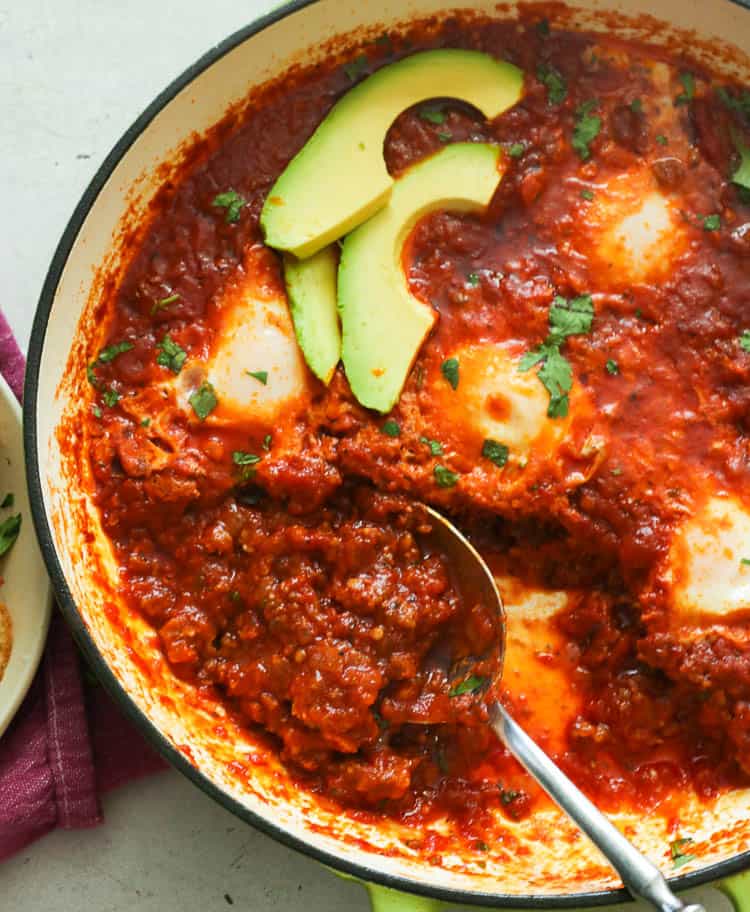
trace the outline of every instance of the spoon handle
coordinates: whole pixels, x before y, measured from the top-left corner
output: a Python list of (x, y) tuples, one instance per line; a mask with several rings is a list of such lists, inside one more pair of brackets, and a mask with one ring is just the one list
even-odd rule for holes
[(500, 740), (543, 789), (592, 841), (616, 870), (630, 893), (649, 902), (661, 912), (706, 912), (700, 904), (685, 904), (673, 893), (660, 871), (625, 838), (622, 834), (571, 781), (513, 719), (499, 702), (495, 701), (489, 705), (491, 726)]

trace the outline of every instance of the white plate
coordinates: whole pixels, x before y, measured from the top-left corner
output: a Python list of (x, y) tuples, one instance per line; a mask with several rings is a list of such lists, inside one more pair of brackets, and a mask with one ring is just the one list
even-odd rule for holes
[(0, 683), (0, 737), (10, 723), (27, 692), (40, 661), (51, 615), (51, 587), (36, 539), (29, 505), (23, 454), (21, 408), (4, 379), (0, 375), (0, 503), (9, 492), (15, 496), (13, 508), (0, 510), (0, 521), (19, 512), (22, 516), (21, 530), (15, 544), (5, 557), (0, 558), (0, 576), (3, 580), (0, 590), (0, 600), (8, 610), (12, 623), (12, 646), (9, 661)]

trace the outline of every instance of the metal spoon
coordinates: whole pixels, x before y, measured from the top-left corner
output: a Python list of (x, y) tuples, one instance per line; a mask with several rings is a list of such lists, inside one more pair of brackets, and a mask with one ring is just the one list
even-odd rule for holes
[[(617, 872), (630, 893), (647, 901), (662, 912), (706, 912), (702, 905), (683, 903), (672, 891), (658, 868), (635, 848), (597, 807), (588, 799), (514, 720), (497, 699), (491, 699), (488, 704), (490, 725), (499, 739), (534, 779), (598, 848)], [(441, 514), (423, 504), (432, 529), (423, 538), (446, 557), (456, 579), (458, 589), (464, 598), (486, 605), (495, 605), (500, 623), (500, 639), (495, 684), (499, 682), (502, 673), (505, 641), (505, 621), (503, 603), (492, 574), (481, 556), (462, 534)], [(493, 685), (489, 693), (497, 693)]]

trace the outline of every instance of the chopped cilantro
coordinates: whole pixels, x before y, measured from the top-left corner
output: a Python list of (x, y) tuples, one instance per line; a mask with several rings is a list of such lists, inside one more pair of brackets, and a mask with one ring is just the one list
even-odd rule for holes
[(438, 137), (440, 141), (446, 143), (450, 141), (453, 137), (451, 131), (442, 131), (438, 133)]
[(6, 509), (12, 507), (14, 504), (14, 493), (8, 493), (0, 504), (0, 508)]
[(160, 300), (154, 303), (150, 312), (152, 316), (165, 307), (181, 299), (181, 295), (175, 293)]
[(452, 687), (449, 692), (449, 697), (455, 697), (467, 694), (474, 694), (480, 691), (489, 683), (487, 679), (476, 675), (472, 675)]
[(400, 426), (395, 420), (389, 419), (381, 426), (381, 432), (387, 436), (397, 438), (400, 434)]
[(267, 434), (263, 440), (262, 447), (264, 451), (268, 452), (271, 448), (272, 438), (272, 434)]
[(605, 364), (606, 370), (610, 375), (619, 375), (619, 367), (616, 361), (612, 359), (608, 359)]
[(611, 469), (611, 474), (614, 476), (621, 476), (623, 472), (622, 468), (618, 467), (615, 467)]
[(580, 106), (576, 111), (578, 119), (575, 125), (571, 144), (584, 162), (590, 158), (590, 144), (600, 132), (601, 126), (601, 118), (591, 113), (598, 105), (598, 100), (589, 100)]
[(268, 379), (268, 371), (253, 371), (245, 370), (244, 373), (260, 382), (263, 385), (267, 385)]
[(739, 342), (742, 349), (746, 352), (750, 353), (750, 330), (746, 329), (742, 333), (739, 338)]
[(124, 341), (109, 346), (100, 351), (97, 360), (98, 363), (104, 364), (112, 362), (117, 356), (134, 348), (133, 342)]
[(474, 288), (480, 286), (480, 278), (479, 274), (475, 273), (470, 273), (467, 277), (467, 282), (469, 286)]
[(559, 71), (550, 65), (544, 64), (538, 67), (537, 72), (537, 79), (547, 88), (547, 100), (549, 105), (559, 105), (564, 101), (567, 95), (567, 87), (563, 78)]
[(709, 231), (715, 231), (721, 229), (721, 217), (717, 214), (710, 214), (712, 215), (705, 216), (702, 221), (704, 230)]
[(695, 859), (695, 854), (686, 853), (682, 851), (684, 847), (692, 843), (693, 839), (689, 837), (685, 837), (673, 841), (670, 845), (670, 853), (674, 869), (679, 868)]
[(501, 800), (502, 804), (506, 806), (512, 803), (522, 795), (521, 791), (501, 789)]
[(510, 145), (508, 149), (508, 153), (511, 158), (519, 158), (523, 155), (526, 150), (526, 146), (521, 142), (517, 142)]
[(92, 407), (92, 412), (97, 419), (101, 419), (102, 415), (102, 413), (101, 408), (97, 405), (95, 403)]
[(545, 341), (535, 349), (526, 353), (519, 364), (519, 371), (526, 372), (536, 365), (541, 364), (537, 375), (551, 396), (547, 414), (549, 418), (567, 417), (569, 406), (568, 394), (572, 386), (572, 370), (568, 361), (560, 352), (560, 347), (568, 336), (590, 332), (593, 319), (593, 302), (590, 295), (583, 295), (568, 301), (559, 295), (555, 298), (549, 312), (549, 321), (550, 331)]
[(444, 455), (444, 450), (442, 444), (438, 441), (429, 439), (424, 436), (420, 437), (420, 442), (428, 447), (432, 456), (437, 456)]
[(742, 90), (739, 95), (735, 96), (731, 95), (726, 88), (721, 87), (716, 90), (718, 96), (727, 108), (750, 117), (750, 90)]
[(94, 369), (95, 361), (87, 365), (86, 371), (88, 382), (96, 389), (100, 389), (100, 383), (95, 373)]
[(750, 558), (742, 558), (739, 563), (743, 566), (750, 566)]
[(443, 111), (430, 107), (424, 108), (419, 111), (419, 117), (423, 120), (436, 125), (440, 125), (444, 123), (446, 119), (446, 115)]
[(230, 189), (217, 195), (212, 202), (213, 206), (225, 209), (225, 221), (230, 224), (239, 222), (241, 209), (246, 205), (246, 201), (234, 190)]
[(151, 418), (149, 417), (145, 417), (141, 420), (140, 425), (145, 428), (149, 427), (151, 423)]
[(441, 465), (436, 465), (434, 469), (434, 476), (439, 487), (444, 488), (450, 488), (455, 486), (460, 478), (458, 474)]
[(584, 200), (588, 201), (592, 201), (595, 197), (594, 192), (589, 189), (585, 188), (585, 189), (581, 190), (580, 195)]
[(166, 334), (158, 345), (159, 353), (156, 359), (157, 363), (173, 372), (175, 374), (179, 374), (184, 364), (188, 354), (175, 342)]
[(194, 412), (200, 421), (204, 421), (208, 416), (218, 405), (218, 401), (213, 386), (205, 380), (200, 387), (192, 393), (189, 398), (189, 402)]
[(679, 80), (685, 90), (677, 96), (675, 100), (675, 105), (679, 106), (689, 104), (693, 99), (695, 95), (695, 80), (692, 73), (686, 71), (679, 74)]
[(732, 137), (735, 148), (740, 158), (740, 161), (738, 166), (731, 176), (731, 181), (745, 190), (750, 190), (750, 148), (743, 143), (737, 131), (732, 130)]
[(257, 455), (242, 451), (234, 451), (232, 456), (234, 464), (240, 466), (253, 466), (261, 461), (261, 457)]
[(483, 444), (482, 451), (482, 456), (490, 461), (500, 468), (504, 467), (507, 463), (509, 455), (509, 447), (492, 439), (486, 439)]
[(630, 109), (635, 113), (641, 113), (643, 109), (643, 104), (641, 99), (637, 98), (632, 101), (630, 105)]
[(663, 146), (665, 146), (668, 144), (668, 140), (666, 136), (662, 134), (658, 134), (655, 138), (657, 143)]
[(113, 388), (109, 388), (103, 392), (103, 399), (106, 405), (111, 408), (114, 407), (119, 400), (120, 396), (118, 392)]
[(490, 851), (490, 846), (484, 841), (479, 840), (475, 842), (475, 849), (480, 852), (486, 853)]
[(443, 375), (453, 389), (456, 390), (459, 384), (459, 362), (457, 358), (448, 358), (441, 366), (441, 371)]
[(20, 531), (22, 520), (21, 514), (17, 514), (9, 517), (0, 524), (0, 556), (5, 555), (12, 547), (18, 537)]
[(360, 54), (358, 57), (343, 66), (343, 70), (349, 79), (354, 82), (364, 73), (368, 65), (368, 58), (366, 54)]

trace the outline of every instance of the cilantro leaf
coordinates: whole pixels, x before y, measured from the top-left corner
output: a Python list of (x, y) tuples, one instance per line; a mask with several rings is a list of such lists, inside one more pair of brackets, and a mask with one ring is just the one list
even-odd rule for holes
[(482, 456), (490, 461), (500, 468), (504, 467), (507, 463), (509, 455), (509, 447), (493, 439), (486, 439), (483, 444), (482, 451)]
[(518, 158), (522, 157), (526, 150), (524, 143), (520, 142), (515, 142), (510, 145), (508, 149), (508, 155), (512, 158)]
[(97, 419), (101, 419), (102, 415), (102, 413), (101, 408), (97, 405), (95, 403), (92, 407), (92, 412)]
[(368, 58), (366, 54), (360, 54), (358, 57), (343, 66), (343, 70), (349, 79), (354, 82), (364, 73), (368, 65)]
[(750, 566), (750, 559), (746, 558), (741, 558), (740, 563), (741, 566)]
[(750, 118), (750, 90), (742, 90), (738, 96), (731, 95), (725, 87), (721, 87), (716, 90), (717, 95), (728, 109), (735, 111), (744, 115)]
[(113, 344), (101, 350), (97, 358), (97, 362), (103, 364), (111, 363), (117, 356), (133, 349), (134, 347), (133, 343), (126, 341)]
[(166, 334), (158, 345), (159, 351), (156, 360), (158, 364), (170, 370), (175, 374), (179, 374), (184, 364), (188, 354), (175, 342)]
[(480, 286), (480, 277), (478, 273), (473, 272), (468, 274), (467, 279), (467, 283), (469, 286), (474, 288)]
[(0, 524), (0, 556), (5, 555), (12, 547), (18, 537), (21, 528), (22, 518), (21, 513), (9, 517)]
[(594, 315), (593, 301), (591, 295), (583, 295), (568, 301), (561, 296), (556, 296), (549, 311), (550, 338), (556, 342), (561, 341), (571, 335), (586, 333), (590, 331)]
[(266, 434), (263, 440), (262, 447), (264, 451), (268, 452), (271, 448), (272, 438), (272, 434)]
[(267, 385), (268, 379), (268, 371), (253, 371), (245, 370), (244, 373), (260, 382), (263, 386)]
[(118, 392), (113, 388), (109, 388), (103, 392), (103, 399), (106, 405), (111, 408), (114, 407), (119, 400), (120, 396)]
[(453, 389), (456, 390), (459, 384), (459, 362), (457, 358), (448, 358), (441, 366), (441, 372)]
[(744, 330), (739, 338), (739, 342), (742, 349), (746, 352), (750, 353), (750, 329)]
[(395, 420), (389, 419), (381, 426), (381, 432), (387, 436), (397, 438), (400, 434), (400, 426)]
[(444, 488), (450, 488), (455, 486), (460, 478), (459, 474), (451, 471), (447, 468), (441, 465), (436, 465), (434, 469), (434, 476), (439, 487)]
[(670, 845), (670, 853), (674, 869), (679, 868), (695, 859), (696, 855), (683, 852), (682, 849), (693, 842), (693, 838), (685, 837), (673, 841)]
[(584, 188), (580, 193), (581, 198), (587, 201), (593, 201), (596, 195), (590, 189)]
[(472, 675), (454, 686), (450, 689), (449, 694), (451, 698), (467, 694), (474, 694), (486, 687), (489, 682), (487, 678), (479, 677), (481, 676)]
[(4, 508), (3, 509), (12, 507), (14, 504), (14, 493), (8, 493), (0, 504), (0, 508)]
[(692, 101), (695, 95), (695, 80), (692, 73), (686, 71), (679, 74), (679, 80), (685, 90), (675, 98), (675, 106), (685, 105)]
[(257, 455), (242, 451), (234, 451), (232, 456), (234, 464), (240, 466), (251, 466), (255, 465), (261, 461), (261, 457)]
[(731, 179), (737, 185), (747, 190), (750, 190), (750, 147), (744, 145), (738, 132), (732, 129), (732, 137), (735, 148), (740, 158), (740, 162), (737, 168), (732, 174)]
[(454, 137), (450, 131), (442, 131), (438, 133), (438, 137), (440, 141), (446, 143), (450, 141)]
[(181, 298), (180, 294), (175, 293), (159, 300), (153, 304), (150, 311), (150, 315), (153, 316), (160, 310), (177, 301)]
[(577, 110), (578, 119), (575, 125), (571, 144), (584, 162), (590, 158), (590, 144), (599, 134), (601, 127), (601, 118), (591, 113), (598, 105), (598, 100), (590, 100), (581, 105)]
[(641, 98), (637, 98), (632, 101), (630, 105), (630, 109), (635, 113), (641, 113), (643, 109), (643, 104)]
[(189, 402), (194, 412), (200, 421), (204, 421), (208, 416), (216, 407), (218, 403), (214, 388), (210, 383), (204, 381), (198, 389), (194, 391), (189, 398)]
[(432, 456), (444, 455), (444, 450), (442, 444), (438, 441), (429, 439), (424, 436), (420, 437), (420, 442), (428, 447)]
[(567, 96), (567, 86), (560, 72), (550, 65), (545, 64), (538, 66), (537, 73), (537, 79), (547, 88), (547, 98), (548, 104), (552, 106), (561, 104)]
[(433, 108), (427, 107), (429, 108), (424, 108), (419, 111), (419, 117), (423, 120), (436, 125), (440, 125), (444, 123), (446, 119), (446, 115), (443, 111)]
[(709, 232), (719, 230), (721, 227), (721, 217), (717, 214), (710, 214), (712, 215), (705, 216), (702, 221), (704, 230), (709, 231)]
[(606, 371), (611, 375), (619, 375), (619, 366), (616, 361), (612, 359), (608, 359), (605, 365)]
[(655, 138), (657, 143), (665, 147), (668, 143), (668, 138), (662, 134), (658, 134)]
[(234, 190), (230, 189), (217, 195), (212, 202), (213, 206), (225, 209), (225, 221), (230, 224), (235, 223), (239, 221), (241, 209), (246, 205), (246, 201)]

